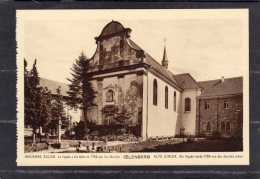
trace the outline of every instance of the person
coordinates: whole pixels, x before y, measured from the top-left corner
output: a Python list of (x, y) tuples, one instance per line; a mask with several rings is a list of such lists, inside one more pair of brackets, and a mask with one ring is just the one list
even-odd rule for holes
[(95, 148), (95, 143), (93, 141), (92, 146), (92, 150), (96, 149)]

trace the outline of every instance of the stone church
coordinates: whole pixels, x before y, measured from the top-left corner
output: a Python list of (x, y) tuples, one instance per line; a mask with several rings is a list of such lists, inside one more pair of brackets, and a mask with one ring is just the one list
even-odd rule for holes
[[(120, 22), (112, 21), (105, 26), (99, 36), (95, 38), (97, 46), (94, 54), (90, 59), (90, 73), (92, 77), (92, 83), (93, 87), (96, 92), (95, 105), (87, 112), (89, 120), (97, 125), (102, 125), (109, 126), (117, 123), (118, 117), (121, 111), (126, 111), (124, 120), (128, 127), (136, 130), (136, 134), (144, 139), (160, 137), (174, 137), (180, 134), (202, 136), (209, 136), (218, 131), (224, 137), (242, 137), (243, 115), (243, 81), (242, 77), (231, 78), (197, 82), (189, 73), (179, 74), (173, 74), (168, 68), (168, 62), (166, 48), (162, 54), (161, 65), (140, 47), (130, 39), (131, 28), (125, 28)], [(78, 112), (69, 112), (73, 119), (78, 116)], [(56, 89), (54, 82), (49, 89)]]
[[(92, 76), (92, 81), (93, 87), (97, 93), (94, 106), (88, 111), (89, 119), (97, 125), (109, 125), (115, 123), (119, 111), (126, 109), (128, 115), (127, 124), (138, 130), (141, 137), (145, 139), (156, 137), (172, 137), (178, 135), (182, 129), (186, 135), (209, 135), (214, 131), (225, 131), (225, 135), (230, 136), (238, 129), (234, 128), (241, 128), (242, 122), (242, 115), (232, 114), (238, 113), (237, 106), (242, 110), (242, 77), (227, 80), (223, 79), (224, 83), (220, 80), (216, 80), (208, 86), (206, 82), (197, 82), (189, 73), (174, 75), (168, 68), (167, 52), (165, 46), (160, 64), (134, 42), (130, 38), (132, 30), (123, 26), (120, 22), (112, 21), (105, 26), (99, 36), (95, 37), (97, 48), (90, 60), (91, 64), (90, 73)], [(214, 100), (220, 98), (223, 103), (229, 101), (229, 107), (233, 109), (226, 111), (225, 115), (214, 115), (222, 110), (217, 110)], [(204, 111), (198, 107), (201, 106), (205, 107), (206, 103), (210, 105), (210, 109), (207, 108), (207, 112), (211, 110), (214, 116), (206, 115), (206, 119), (203, 118)], [(213, 94), (206, 97), (204, 95), (210, 90), (215, 92), (219, 90), (223, 92), (218, 95)], [(218, 87), (217, 83), (225, 89)], [(232, 88), (237, 88), (233, 92)], [(230, 100), (225, 100), (227, 96)], [(224, 119), (218, 119), (222, 116)], [(215, 116), (219, 116), (217, 120)]]

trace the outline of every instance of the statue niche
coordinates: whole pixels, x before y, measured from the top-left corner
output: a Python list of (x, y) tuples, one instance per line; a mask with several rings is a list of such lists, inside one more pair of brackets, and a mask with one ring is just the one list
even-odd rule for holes
[(114, 94), (113, 90), (109, 89), (106, 93), (106, 102), (113, 102), (114, 100)]

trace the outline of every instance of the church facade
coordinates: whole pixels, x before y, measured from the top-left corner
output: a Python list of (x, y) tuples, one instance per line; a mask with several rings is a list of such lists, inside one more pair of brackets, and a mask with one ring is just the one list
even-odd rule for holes
[(110, 125), (116, 122), (118, 114), (122, 111), (127, 110), (127, 125), (132, 127), (138, 130), (138, 134), (144, 139), (156, 137), (173, 137), (179, 134), (182, 128), (186, 135), (194, 135), (198, 134), (199, 120), (197, 106), (199, 96), (203, 93), (204, 89), (189, 73), (176, 75), (168, 70), (168, 61), (166, 52), (166, 48), (164, 48), (162, 63), (159, 63), (134, 42), (130, 38), (131, 28), (125, 28), (120, 22), (112, 21), (104, 27), (100, 35), (95, 38), (97, 46), (96, 50), (90, 61), (90, 73), (92, 77), (92, 84), (96, 93), (95, 105), (87, 112), (89, 120), (98, 125)]

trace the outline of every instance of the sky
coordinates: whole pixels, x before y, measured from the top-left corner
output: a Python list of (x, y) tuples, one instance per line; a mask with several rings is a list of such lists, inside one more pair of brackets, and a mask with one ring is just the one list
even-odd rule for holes
[[(145, 10), (85, 10), (79, 11), (67, 10), (46, 10), (30, 11), (29, 10), (17, 12), (17, 31), (18, 53), (19, 60), (25, 58), (28, 62), (30, 69), (35, 58), (37, 61), (37, 67), (41, 77), (61, 82), (68, 83), (66, 78), (70, 78), (70, 68), (82, 51), (91, 59), (96, 49), (96, 44), (94, 38), (100, 34), (104, 26), (113, 20), (121, 22), (124, 27), (133, 29), (130, 38), (155, 59), (160, 63), (162, 59), (164, 44), (166, 46), (169, 63), (169, 68), (174, 74), (189, 73), (198, 81), (218, 79), (223, 76), (226, 78), (231, 77), (244, 76), (248, 71), (248, 32), (247, 11), (243, 10), (157, 10), (153, 11)], [(166, 38), (166, 45), (164, 40)]]

